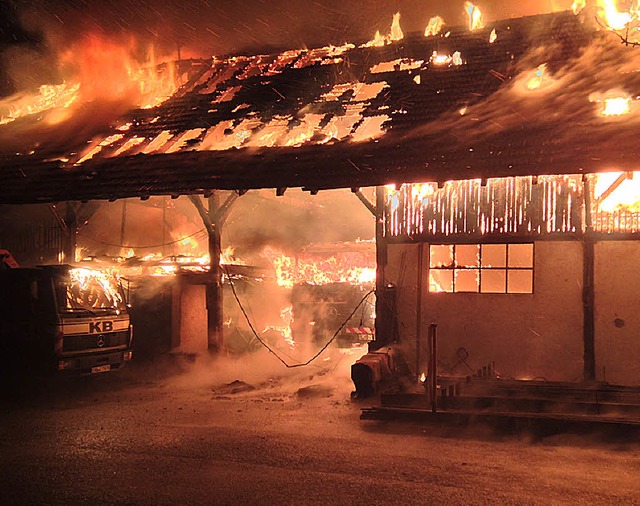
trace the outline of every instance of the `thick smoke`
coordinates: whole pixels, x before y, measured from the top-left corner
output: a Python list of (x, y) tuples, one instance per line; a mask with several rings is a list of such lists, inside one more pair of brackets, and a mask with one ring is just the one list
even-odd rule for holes
[[(20, 0), (15, 2), (24, 24), (31, 29), (41, 29), (53, 34), (57, 40), (70, 41), (80, 34), (101, 33), (109, 35), (133, 34), (141, 40), (153, 42), (164, 51), (177, 51), (179, 47), (199, 55), (224, 54), (268, 47), (299, 48), (371, 38), (375, 31), (388, 32), (393, 13), (400, 12), (402, 16), (401, 24), (404, 32), (422, 32), (431, 16), (441, 15), (449, 25), (461, 25), (466, 23), (463, 1), (447, 3), (435, 0), (357, 0), (346, 2), (335, 0), (320, 0), (310, 3), (306, 2), (246, 0), (239, 2), (228, 0), (182, 4), (165, 0), (138, 2), (127, 0), (54, 0)], [(502, 19), (571, 8), (571, 0), (531, 0), (520, 2), (505, 0), (486, 0), (475, 2), (483, 11), (485, 20)]]
[[(640, 51), (635, 47), (625, 46), (612, 34), (601, 32), (576, 57), (562, 61), (557, 55), (558, 47), (542, 42), (521, 61), (515, 73), (516, 77), (497, 92), (473, 105), (449, 112), (423, 128), (415, 129), (405, 137), (405, 142), (426, 138), (439, 139), (440, 144), (453, 143), (460, 149), (460, 142), (469, 149), (491, 145), (494, 138), (499, 146), (503, 135), (533, 136), (531, 142), (553, 139), (554, 145), (566, 146), (579, 151), (602, 155), (611, 149), (610, 140), (615, 137), (617, 150), (624, 151), (624, 145), (635, 151), (636, 142), (632, 127), (638, 123), (640, 116), (636, 95), (640, 85)], [(606, 99), (619, 98), (628, 105), (628, 111), (617, 115), (604, 115)]]

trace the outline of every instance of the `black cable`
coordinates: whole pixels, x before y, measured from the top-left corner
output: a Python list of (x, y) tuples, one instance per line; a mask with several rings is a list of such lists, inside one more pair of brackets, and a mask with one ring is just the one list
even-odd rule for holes
[(142, 249), (157, 248), (170, 245), (175, 244), (195, 236), (203, 232), (207, 232), (205, 228), (203, 228), (198, 231), (194, 233), (181, 238), (177, 240), (155, 245), (139, 246), (133, 245), (115, 244), (106, 242), (87, 235), (82, 234), (78, 234), (79, 237), (82, 237), (104, 245), (109, 246), (123, 248)]
[(283, 359), (262, 339), (260, 337), (253, 326), (236, 292), (234, 284), (229, 275), (227, 266), (225, 264), (224, 268), (227, 272), (227, 276), (235, 299), (238, 304), (240, 309), (243, 314), (248, 325), (254, 335), (261, 345), (267, 349), (271, 353), (287, 368), (295, 368), (308, 366), (322, 354), (326, 349), (336, 338), (351, 318), (370, 295), (376, 291), (374, 290), (369, 291), (359, 302), (351, 313), (340, 326), (333, 335), (316, 354), (304, 363), (290, 364)]

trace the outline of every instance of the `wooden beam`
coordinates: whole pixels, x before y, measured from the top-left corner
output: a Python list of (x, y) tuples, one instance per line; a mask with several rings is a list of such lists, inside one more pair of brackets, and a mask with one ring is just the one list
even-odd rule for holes
[(376, 252), (376, 282), (375, 286), (376, 302), (375, 339), (370, 345), (369, 352), (386, 345), (391, 340), (392, 336), (387, 335), (383, 335), (383, 329), (390, 328), (390, 325), (383, 325), (384, 318), (392, 318), (393, 315), (388, 314), (388, 301), (385, 292), (385, 270), (387, 259), (387, 245), (384, 235), (384, 220), (385, 192), (384, 187), (380, 186), (376, 188), (376, 226), (375, 230)]
[(213, 221), (220, 227), (223, 225), (227, 218), (235, 201), (239, 198), (239, 194), (235, 192), (231, 192), (225, 201), (218, 209), (214, 211)]
[(598, 208), (601, 203), (605, 200), (628, 179), (633, 179), (633, 172), (623, 172), (599, 197), (595, 199), (595, 203)]
[(585, 223), (586, 229), (583, 241), (583, 352), (583, 377), (584, 381), (596, 381), (595, 333), (595, 289), (594, 285), (595, 271), (595, 242), (591, 233), (593, 229), (591, 207), (592, 190), (589, 177), (584, 179), (584, 187)]
[(378, 217), (378, 212), (375, 205), (370, 202), (362, 192), (361, 192), (359, 188), (357, 191), (353, 192), (356, 196), (370, 212), (371, 212), (374, 217)]

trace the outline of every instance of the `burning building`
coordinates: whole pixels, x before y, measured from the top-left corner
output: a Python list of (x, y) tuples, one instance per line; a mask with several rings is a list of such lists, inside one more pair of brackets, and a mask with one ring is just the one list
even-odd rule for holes
[[(250, 190), (270, 188), (282, 197), (289, 188), (302, 188), (312, 194), (328, 189), (349, 188), (363, 203), (376, 220), (376, 331), (372, 351), (394, 344), (402, 350), (416, 379), (427, 370), (457, 377), (484, 368), (505, 378), (573, 382), (585, 380), (636, 386), (638, 381), (636, 297), (633, 291), (640, 224), (634, 200), (621, 194), (632, 189), (638, 156), (633, 125), (637, 122), (640, 60), (633, 38), (638, 30), (630, 16), (622, 35), (593, 26), (591, 16), (577, 10), (484, 23), (476, 7), (468, 3), (469, 26), (454, 27), (434, 18), (424, 33), (403, 34), (396, 17), (389, 34), (355, 44), (181, 62), (181, 85), (161, 104), (130, 111), (105, 131), (74, 145), (40, 147), (24, 142), (2, 159), (0, 201), (4, 204), (76, 202), (200, 194), (210, 199), (208, 208), (192, 196), (210, 236), (211, 266), (218, 266), (219, 235), (227, 207)], [(437, 323), (441, 342), (436, 359), (426, 345), (428, 324)], [(35, 118), (14, 113), (3, 128), (28, 129)], [(359, 189), (376, 186), (375, 203), (367, 199)], [(227, 201), (219, 200), (221, 190), (230, 192)], [(72, 207), (66, 223), (75, 223)]]

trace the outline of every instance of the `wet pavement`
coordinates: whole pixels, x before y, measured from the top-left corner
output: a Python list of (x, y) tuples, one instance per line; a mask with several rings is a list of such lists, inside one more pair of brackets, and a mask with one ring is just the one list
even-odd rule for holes
[(122, 371), (71, 381), (60, 381), (19, 388), (2, 401), (0, 413), (0, 486), (4, 504), (530, 504), (640, 504), (640, 442), (633, 441), (610, 442), (567, 435), (533, 441), (525, 434), (497, 434), (478, 427), (466, 430), (405, 423), (360, 420), (360, 410), (367, 405), (349, 401), (348, 359), (341, 365), (282, 372), (275, 366), (268, 371), (242, 363), (186, 363), (132, 364)]

